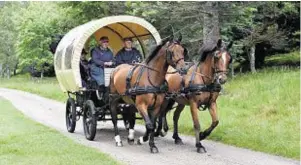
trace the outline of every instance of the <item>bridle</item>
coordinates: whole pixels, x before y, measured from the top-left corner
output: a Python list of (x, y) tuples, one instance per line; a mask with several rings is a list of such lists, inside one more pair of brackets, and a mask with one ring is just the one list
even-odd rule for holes
[[(205, 77), (213, 81), (210, 82), (217, 82), (218, 79), (220, 75), (224, 74), (228, 74), (229, 70), (228, 69), (224, 70), (221, 70), (217, 68), (215, 64), (216, 64), (217, 61), (215, 60), (219, 60), (221, 57), (218, 56), (218, 54), (223, 52), (225, 51), (218, 51), (214, 53), (213, 61), (213, 65), (212, 66), (211, 65), (214, 75), (213, 79), (211, 76), (205, 75), (206, 74), (196, 72), (196, 71), (195, 69), (194, 73), (200, 75), (202, 78), (204, 82), (203, 76), (204, 77)], [(228, 63), (232, 63), (232, 58), (230, 54), (230, 62)], [(200, 65), (200, 61), (196, 67), (196, 68)]]
[[(217, 61), (220, 60), (221, 56), (219, 56), (217, 55), (222, 54), (222, 53), (227, 51), (223, 50), (221, 51), (216, 51), (214, 54), (214, 60), (213, 64), (214, 63), (212, 68), (214, 72), (214, 77), (213, 82), (216, 82), (219, 77), (220, 76), (224, 74), (225, 75), (227, 75), (229, 71), (229, 69), (223, 70), (218, 69), (215, 64), (216, 64)], [(230, 58), (230, 62), (228, 63), (232, 63), (232, 58), (230, 54), (229, 53)], [(228, 52), (227, 53), (228, 55)]]
[[(166, 51), (166, 59), (168, 64), (175, 68), (176, 68), (177, 64), (182, 60), (184, 61), (184, 55), (182, 58), (176, 59), (176, 61), (173, 60), (174, 54), (173, 50), (172, 48), (176, 45), (181, 45), (181, 44), (175, 41), (173, 42), (167, 46)], [(172, 45), (171, 48), (170, 47), (169, 49), (170, 45)], [(172, 50), (168, 50), (171, 49), (172, 49)]]
[[(177, 64), (182, 60), (184, 61), (184, 58), (185, 54), (182, 58), (176, 59), (176, 61), (173, 60), (174, 55), (173, 48), (175, 45), (179, 45), (183, 46), (179, 43), (180, 42), (174, 41), (166, 47), (166, 59), (168, 64), (175, 68), (176, 68)], [(148, 68), (147, 72), (148, 76), (148, 80), (153, 87), (157, 88), (152, 82), (150, 78), (150, 75), (149, 70), (155, 71), (158, 72), (160, 72), (153, 69)], [(183, 71), (176, 69), (176, 73), (177, 72), (181, 73)], [(171, 47), (171, 48), (168, 47), (172, 46)], [(170, 49), (172, 50), (169, 50)]]

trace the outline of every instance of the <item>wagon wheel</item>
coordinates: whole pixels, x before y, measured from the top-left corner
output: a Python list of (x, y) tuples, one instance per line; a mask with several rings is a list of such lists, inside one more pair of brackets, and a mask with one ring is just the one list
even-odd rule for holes
[(90, 140), (94, 140), (96, 132), (97, 123), (97, 119), (95, 113), (95, 108), (94, 104), (91, 100), (87, 100), (84, 106), (83, 121), (84, 132), (86, 137), (86, 139)]
[(76, 125), (76, 107), (75, 102), (73, 98), (68, 98), (66, 105), (66, 125), (68, 132), (73, 133), (75, 129)]

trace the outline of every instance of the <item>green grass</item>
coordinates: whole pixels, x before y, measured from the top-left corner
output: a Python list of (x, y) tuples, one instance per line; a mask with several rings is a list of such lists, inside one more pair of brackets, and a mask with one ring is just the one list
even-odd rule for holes
[[(219, 125), (210, 136), (209, 139), (237, 146), (296, 159), (300, 159), (300, 115), (299, 111), (300, 107), (300, 70), (274, 70), (270, 69), (261, 71), (255, 74), (248, 74), (239, 76), (227, 83), (224, 88), (226, 93), (220, 96), (217, 101), (218, 105), (218, 112), (220, 121)], [(189, 107), (186, 107), (181, 116), (179, 123), (179, 132), (185, 134), (194, 135), (193, 126)], [(211, 118), (208, 111), (199, 112), (199, 118), (201, 122), (201, 126), (202, 130), (210, 126)], [(172, 125), (172, 112), (168, 116), (170, 125)]]
[(44, 79), (37, 78), (33, 79), (29, 77), (20, 75), (17, 76), (12, 78), (8, 80), (9, 79), (1, 79), (0, 77), (0, 87), (4, 87), (9, 88), (16, 89), (29, 92), (40, 95), (47, 98), (53, 99), (59, 101), (65, 102), (67, 98), (67, 94), (62, 92), (56, 78), (42, 78)]
[(70, 139), (62, 135), (57, 131), (37, 123), (29, 119), (15, 109), (10, 102), (0, 98), (0, 108), (1, 106), (0, 115), (0, 164), (3, 165), (9, 164), (10, 165), (16, 164), (20, 165), (44, 164), (42, 165), (71, 164), (105, 164), (109, 165), (114, 164), (120, 164), (120, 163), (111, 158), (109, 155), (98, 152), (96, 149), (89, 148), (74, 142)]
[[(300, 133), (299, 119), (300, 99), (300, 71), (297, 69), (287, 70), (289, 69), (266, 69), (254, 74), (248, 74), (240, 75), (228, 82), (225, 86), (225, 94), (220, 96), (218, 100), (218, 110), (220, 123), (214, 132), (210, 135), (209, 139), (241, 147), (296, 159), (300, 159), (300, 149), (299, 145)], [(39, 94), (45, 97), (65, 102), (66, 94), (62, 93), (55, 79), (48, 79), (37, 82), (24, 78), (13, 78), (10, 80), (0, 80), (0, 87), (4, 87), (13, 88)], [(180, 119), (179, 126), (179, 132), (183, 134), (194, 135), (193, 126), (189, 108), (187, 106)], [(210, 125), (211, 119), (208, 111), (199, 113), (202, 131)], [(172, 113), (168, 114), (170, 127), (172, 125)]]
[(279, 54), (267, 57), (266, 57), (265, 61), (266, 65), (287, 65), (300, 63), (300, 51), (295, 51), (290, 53), (284, 54)]

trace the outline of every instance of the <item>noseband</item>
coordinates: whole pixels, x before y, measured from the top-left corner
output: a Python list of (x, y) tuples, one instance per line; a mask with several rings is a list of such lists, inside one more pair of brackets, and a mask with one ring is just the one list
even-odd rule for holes
[[(218, 59), (222, 58), (220, 56), (219, 58), (217, 53), (215, 53), (214, 57), (214, 64), (212, 68), (214, 71), (214, 77), (213, 81), (217, 80), (218, 77), (223, 74), (228, 74), (229, 70), (228, 69), (224, 70), (219, 70), (221, 69), (216, 68), (215, 63), (217, 62), (215, 60)], [(230, 55), (230, 64), (232, 62), (232, 58)]]

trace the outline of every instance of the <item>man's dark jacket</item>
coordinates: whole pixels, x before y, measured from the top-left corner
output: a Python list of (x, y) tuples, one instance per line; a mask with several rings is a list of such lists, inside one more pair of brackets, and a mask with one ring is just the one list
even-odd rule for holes
[(127, 64), (135, 63), (140, 62), (142, 61), (142, 57), (140, 53), (136, 48), (132, 48), (131, 50), (127, 50), (124, 48), (123, 48), (116, 54), (115, 59), (115, 65), (118, 65), (126, 63)]

